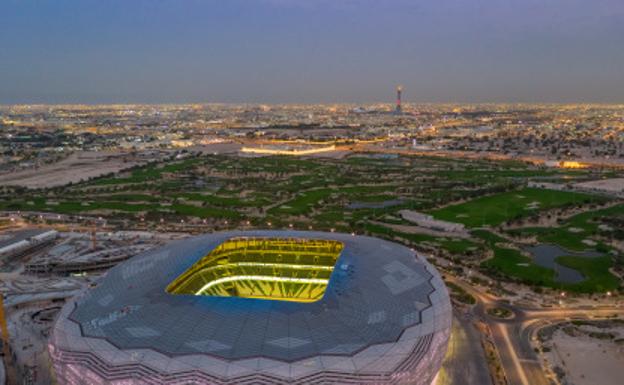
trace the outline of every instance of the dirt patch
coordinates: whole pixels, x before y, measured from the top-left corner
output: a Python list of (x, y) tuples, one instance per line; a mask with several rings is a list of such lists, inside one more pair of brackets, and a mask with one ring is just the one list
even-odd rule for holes
[(104, 152), (77, 152), (58, 162), (34, 169), (26, 170), (0, 175), (0, 185), (12, 185), (33, 188), (42, 188), (66, 185), (70, 183), (75, 183), (92, 178), (107, 174), (116, 172), (141, 164), (145, 163), (148, 159), (139, 159), (127, 153), (103, 151)]

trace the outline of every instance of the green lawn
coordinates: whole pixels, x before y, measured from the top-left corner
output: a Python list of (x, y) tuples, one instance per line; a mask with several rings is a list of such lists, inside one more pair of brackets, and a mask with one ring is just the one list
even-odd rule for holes
[(63, 214), (75, 214), (102, 209), (129, 212), (146, 211), (159, 208), (160, 204), (129, 203), (118, 201), (81, 201), (77, 200), (69, 201), (61, 201), (54, 204), (47, 204), (45, 200), (37, 199), (34, 204), (30, 204), (23, 202), (15, 202), (7, 204), (4, 207), (0, 205), (1, 209), (14, 209), (26, 211), (36, 211), (53, 212)]
[(91, 196), (88, 198), (95, 199), (93, 198), (111, 201), (134, 202), (160, 202), (163, 197), (152, 195), (133, 193), (118, 193), (116, 194), (105, 195), (97, 196)]
[(487, 243), (492, 245), (496, 243), (503, 243), (507, 242), (507, 240), (489, 231), (481, 229), (471, 230), (471, 235), (477, 238), (481, 239)]
[(506, 248), (502, 248), (497, 246), (491, 246), (494, 257), (482, 263), (482, 267), (499, 272), (509, 277), (513, 277), (525, 283), (543, 286), (554, 286), (554, 282), (555, 274), (553, 270), (539, 266), (533, 263), (531, 259), (521, 254), (518, 250)]
[(469, 227), (496, 226), (508, 220), (529, 216), (537, 211), (570, 205), (604, 200), (604, 198), (579, 193), (531, 188), (523, 189), (479, 198), (460, 204), (450, 206), (430, 212), (435, 218), (453, 222), (462, 223)]
[(503, 238), (484, 230), (476, 230), (471, 233), (486, 242), (493, 252), (494, 257), (483, 262), (481, 266), (492, 273), (500, 274), (520, 281), (526, 284), (535, 285), (567, 290), (580, 293), (598, 293), (616, 289), (619, 285), (618, 279), (609, 272), (612, 262), (611, 257), (590, 258), (566, 256), (557, 258), (559, 264), (575, 269), (587, 278), (581, 282), (573, 284), (560, 283), (555, 281), (556, 275), (554, 270), (534, 264), (531, 258), (523, 255), (518, 250), (499, 246), (501, 242), (506, 242)]
[(607, 256), (594, 258), (588, 258), (569, 256), (561, 256), (556, 259), (557, 263), (567, 267), (573, 268), (583, 274), (587, 278), (578, 284), (568, 285), (562, 285), (573, 291), (586, 292), (604, 292), (617, 289), (620, 285), (619, 280), (608, 271), (612, 264), (611, 258)]
[(197, 217), (202, 218), (210, 218), (212, 217), (228, 219), (238, 219), (242, 216), (236, 211), (207, 207), (198, 207), (190, 205), (179, 204), (175, 204), (170, 207), (178, 214), (181, 215)]
[(270, 214), (279, 214), (277, 213), (296, 215), (301, 215), (309, 212), (315, 204), (316, 204), (321, 200), (328, 198), (333, 191), (330, 189), (316, 189), (318, 190), (313, 190), (302, 193), (293, 199), (280, 206), (274, 208), (270, 210)]
[(450, 253), (455, 254), (464, 254), (469, 251), (473, 249), (478, 249), (479, 245), (469, 240), (465, 239), (453, 239), (439, 238), (435, 241), (438, 243), (445, 249), (449, 251)]
[(510, 277), (518, 279), (528, 284), (545, 285), (552, 284), (555, 276), (554, 271), (534, 264), (530, 258), (523, 255), (518, 250), (499, 246), (499, 244), (509, 242), (503, 238), (486, 230), (475, 230), (470, 233), (476, 237), (483, 240), (493, 252), (493, 257), (483, 262), (481, 266), (488, 270), (497, 272)]
[(570, 218), (558, 227), (533, 227), (511, 230), (509, 233), (526, 236), (536, 236), (539, 241), (543, 243), (552, 243), (557, 244), (569, 250), (580, 251), (593, 248), (582, 242), (585, 240), (597, 234), (599, 230), (600, 218), (615, 216), (624, 215), (624, 204), (620, 204), (609, 208), (585, 212), (574, 216)]
[(176, 198), (182, 198), (191, 201), (205, 202), (214, 206), (225, 207), (256, 207), (265, 205), (271, 203), (266, 199), (257, 198), (259, 199), (244, 200), (234, 197), (228, 197), (211, 194), (193, 193), (183, 193), (181, 194), (172, 194), (171, 197)]
[(427, 243), (431, 245), (440, 247), (448, 251), (452, 254), (464, 254), (472, 248), (478, 248), (479, 245), (469, 240), (463, 239), (454, 239), (438, 237), (425, 234), (416, 234), (399, 232), (384, 226), (369, 223), (364, 226), (365, 230), (373, 235), (385, 235), (389, 237), (398, 237), (414, 243)]
[(156, 181), (160, 179), (163, 173), (171, 173), (184, 172), (184, 171), (192, 168), (200, 162), (200, 158), (193, 158), (166, 164), (160, 168), (158, 165), (148, 165), (134, 169), (129, 177), (119, 177), (99, 178), (91, 183), (95, 185), (106, 185), (129, 184), (143, 183), (149, 181)]
[[(297, 194), (294, 198), (280, 206), (274, 208), (270, 210), (270, 214), (280, 214), (301, 215), (309, 213), (318, 202), (322, 200), (326, 201), (333, 194), (345, 197), (351, 201), (360, 200), (364, 201), (369, 197), (373, 197), (378, 198), (380, 193), (396, 189), (396, 186), (360, 186), (356, 187), (321, 188), (307, 191)], [(390, 195), (382, 195), (384, 198), (391, 197)]]

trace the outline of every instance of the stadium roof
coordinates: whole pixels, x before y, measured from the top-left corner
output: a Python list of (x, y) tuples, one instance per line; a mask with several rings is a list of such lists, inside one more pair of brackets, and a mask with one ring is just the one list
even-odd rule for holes
[[(398, 342), (409, 328), (412, 338), (407, 345), (412, 350), (415, 337), (429, 335), (450, 325), (450, 305), (442, 282), (436, 272), (410, 249), (394, 243), (374, 238), (333, 233), (286, 231), (234, 231), (201, 236), (178, 241), (158, 250), (146, 252), (112, 269), (95, 288), (87, 292), (69, 313), (68, 318), (79, 325), (82, 336), (104, 340), (121, 350), (150, 349), (169, 357), (184, 355), (206, 355), (230, 361), (258, 357), (290, 362), (321, 355), (351, 356), (371, 346)], [(314, 302), (302, 302), (226, 296), (169, 294), (167, 287), (223, 242), (237, 237), (256, 237), (328, 240), (338, 241), (343, 245), (323, 296)]]

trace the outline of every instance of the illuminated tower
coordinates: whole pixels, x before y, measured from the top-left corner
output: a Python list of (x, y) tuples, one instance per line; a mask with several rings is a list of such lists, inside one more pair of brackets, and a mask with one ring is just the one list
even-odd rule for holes
[(400, 85), (396, 87), (397, 93), (396, 107), (395, 112), (397, 113), (401, 113), (402, 111), (401, 102), (402, 86)]

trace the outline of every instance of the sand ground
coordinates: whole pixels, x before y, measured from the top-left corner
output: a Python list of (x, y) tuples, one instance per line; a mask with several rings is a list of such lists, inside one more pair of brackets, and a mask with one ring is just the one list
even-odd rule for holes
[(624, 374), (624, 347), (609, 340), (601, 340), (584, 335), (572, 337), (559, 329), (553, 336), (553, 348), (550, 354), (554, 364), (563, 368), (570, 384), (579, 385), (621, 385)]
[(98, 152), (90, 151), (88, 152), (77, 152), (58, 162), (43, 166), (39, 168), (26, 170), (0, 175), (0, 185), (12, 185), (33, 188), (41, 188), (59, 186), (70, 183), (75, 183), (95, 177), (119, 171), (142, 163), (127, 153), (106, 151)]

